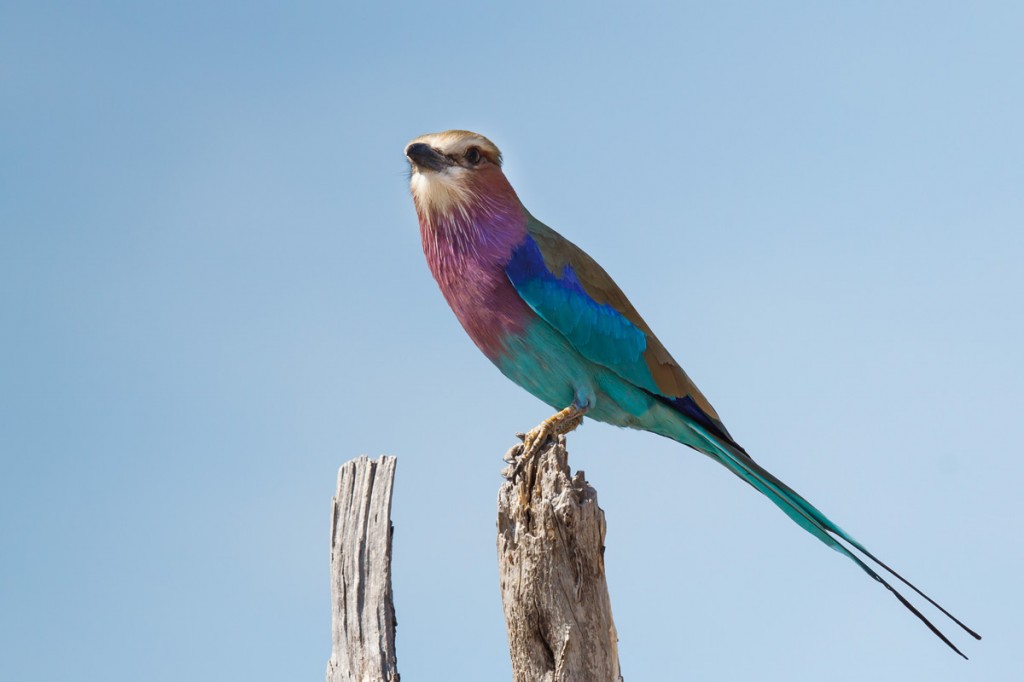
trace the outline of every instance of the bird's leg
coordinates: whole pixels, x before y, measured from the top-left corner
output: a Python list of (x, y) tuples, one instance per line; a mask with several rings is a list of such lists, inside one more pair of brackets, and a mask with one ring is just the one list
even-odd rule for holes
[(539, 452), (549, 439), (571, 432), (581, 425), (585, 414), (589, 407), (589, 403), (574, 401), (571, 405), (548, 418), (522, 436), (524, 442), (512, 449), (509, 454), (513, 456), (514, 465), (511, 475), (507, 477), (512, 481), (531, 458)]
[(573, 404), (545, 420), (527, 433), (524, 439), (522, 457), (528, 459), (536, 454), (550, 438), (568, 433), (575, 429), (582, 423), (584, 410)]

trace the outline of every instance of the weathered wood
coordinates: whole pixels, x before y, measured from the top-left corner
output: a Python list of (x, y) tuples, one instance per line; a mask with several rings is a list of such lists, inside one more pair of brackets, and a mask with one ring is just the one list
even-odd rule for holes
[(332, 628), (332, 652), (327, 667), (326, 682), (397, 682), (399, 678), (395, 646), (396, 623), (391, 585), (392, 535), (390, 512), (396, 458), (384, 456), (375, 461), (363, 456), (346, 463), (339, 469), (336, 494), (332, 502), (331, 559)]
[(603, 557), (606, 526), (603, 512), (598, 506), (596, 492), (585, 480), (582, 470), (570, 478), (564, 436), (538, 452), (514, 481), (503, 482), (498, 495), (498, 552), (502, 597), (515, 682), (553, 682), (572, 681), (609, 682), (622, 680), (617, 653), (617, 640), (605, 578)]

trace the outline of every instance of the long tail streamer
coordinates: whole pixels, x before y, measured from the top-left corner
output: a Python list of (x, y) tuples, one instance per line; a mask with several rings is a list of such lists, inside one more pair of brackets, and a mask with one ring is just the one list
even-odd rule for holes
[(707, 442), (711, 454), (731, 471), (767, 497), (794, 521), (825, 544), (855, 562), (861, 569), (891, 592), (899, 601), (928, 627), (935, 635), (960, 656), (967, 658), (934, 624), (876, 571), (838, 540), (843, 540), (926, 600), (975, 639), (980, 640), (981, 636), (971, 629), (901, 575), (877, 558), (860, 543), (825, 516), (822, 512), (759, 465), (739, 446), (717, 437), (701, 426), (691, 421), (687, 426)]

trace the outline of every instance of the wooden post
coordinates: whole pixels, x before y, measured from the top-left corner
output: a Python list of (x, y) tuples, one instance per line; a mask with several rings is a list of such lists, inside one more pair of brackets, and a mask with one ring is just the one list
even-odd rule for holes
[(515, 480), (503, 482), (498, 495), (498, 554), (502, 597), (515, 682), (622, 681), (617, 654), (617, 639), (604, 572), (603, 554), (606, 528), (603, 510), (598, 507), (596, 491), (586, 482), (582, 471), (570, 477), (564, 436), (559, 438), (534, 457)]
[(339, 469), (336, 494), (332, 503), (331, 551), (332, 651), (327, 667), (326, 682), (398, 682), (395, 636), (396, 623), (391, 585), (392, 533), (390, 511), (396, 458), (384, 456), (375, 461), (363, 456), (346, 463)]

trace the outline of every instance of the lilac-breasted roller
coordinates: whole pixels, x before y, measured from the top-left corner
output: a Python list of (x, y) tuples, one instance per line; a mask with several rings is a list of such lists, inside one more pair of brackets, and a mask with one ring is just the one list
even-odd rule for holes
[(531, 457), (549, 437), (574, 430), (585, 416), (619, 426), (650, 431), (682, 443), (714, 459), (771, 500), (807, 532), (852, 561), (890, 591), (936, 635), (961, 656), (967, 657), (878, 572), (885, 570), (930, 603), (976, 639), (981, 637), (876, 557), (809, 502), (755, 462), (731, 436), (714, 408), (664, 347), (610, 276), (588, 254), (529, 214), (503, 173), (501, 151), (490, 140), (476, 133), (454, 130), (417, 137), (404, 150), (411, 167), (411, 187), (427, 263), (448, 303), (475, 344), (511, 380), (559, 411), (526, 434), (521, 457)]

